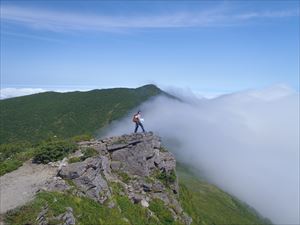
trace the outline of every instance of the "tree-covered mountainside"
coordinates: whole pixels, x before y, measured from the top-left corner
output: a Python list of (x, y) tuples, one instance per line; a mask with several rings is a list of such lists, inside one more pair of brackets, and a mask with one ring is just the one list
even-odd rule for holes
[(17, 141), (22, 141), (37, 142), (55, 136), (59, 138), (66, 138), (83, 134), (92, 134), (98, 129), (103, 127), (112, 121), (120, 118), (131, 110), (150, 98), (161, 94), (168, 95), (154, 85), (146, 85), (136, 89), (122, 88), (95, 90), (84, 92), (79, 91), (66, 93), (46, 92), (32, 95), (1, 100), (0, 103), (0, 116), (1, 120), (0, 139), (0, 144), (5, 143), (9, 143)]

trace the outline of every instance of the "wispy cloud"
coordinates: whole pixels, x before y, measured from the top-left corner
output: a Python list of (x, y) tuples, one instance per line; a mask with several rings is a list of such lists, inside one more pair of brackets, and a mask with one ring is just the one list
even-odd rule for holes
[(57, 39), (44, 36), (28, 34), (14, 32), (6, 31), (5, 31), (0, 32), (4, 35), (13, 36), (17, 37), (33, 39), (43, 41), (53, 42), (60, 43), (65, 43), (64, 41)]
[(299, 15), (298, 10), (280, 11), (250, 12), (236, 13), (238, 12), (232, 12), (226, 7), (217, 7), (214, 9), (208, 9), (196, 12), (194, 11), (180, 11), (146, 15), (109, 15), (93, 14), (73, 13), (34, 8), (28, 8), (13, 6), (1, 6), (1, 20), (4, 22), (9, 22), (18, 24), (37, 29), (42, 29), (54, 31), (102, 31), (126, 29), (164, 28), (173, 28), (196, 27), (231, 25), (240, 23), (248, 20), (262, 18), (273, 18), (294, 17)]

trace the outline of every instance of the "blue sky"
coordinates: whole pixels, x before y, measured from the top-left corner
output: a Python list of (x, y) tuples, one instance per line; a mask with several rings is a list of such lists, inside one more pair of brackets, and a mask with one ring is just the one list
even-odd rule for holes
[(204, 1), (83, 1), (1, 1), (1, 88), (22, 88), (63, 89), (85, 89), (126, 86), (135, 87), (148, 83), (154, 83), (164, 87), (171, 86), (189, 88), (196, 92), (208, 93), (231, 92), (247, 89), (259, 88), (280, 84), (285, 84), (299, 91), (299, 1), (215, 1), (211, 3)]

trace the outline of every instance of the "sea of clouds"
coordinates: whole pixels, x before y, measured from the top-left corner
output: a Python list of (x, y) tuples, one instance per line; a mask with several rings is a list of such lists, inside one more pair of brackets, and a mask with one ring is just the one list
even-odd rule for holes
[[(264, 216), (270, 218), (275, 224), (299, 224), (299, 93), (285, 86), (276, 86), (267, 89), (246, 91), (223, 95), (212, 99), (200, 98), (193, 94), (180, 91), (172, 90), (172, 94), (177, 96), (184, 101), (163, 97), (157, 97), (143, 104), (138, 108), (142, 111), (145, 129), (159, 134), (179, 161), (192, 165), (203, 173), (210, 181), (226, 191), (236, 196), (256, 209)], [(106, 131), (105, 136), (132, 133), (134, 126), (131, 121), (132, 113), (122, 120), (114, 122), (110, 128)]]

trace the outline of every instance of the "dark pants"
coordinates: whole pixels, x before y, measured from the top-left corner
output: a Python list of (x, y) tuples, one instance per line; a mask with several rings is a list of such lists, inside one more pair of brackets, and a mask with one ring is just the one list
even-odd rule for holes
[(134, 132), (135, 133), (137, 132), (139, 125), (142, 129), (144, 133), (145, 132), (144, 128), (141, 122), (136, 122), (136, 126)]

